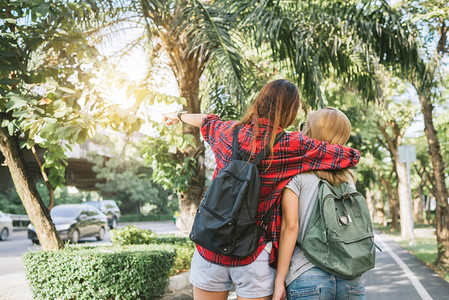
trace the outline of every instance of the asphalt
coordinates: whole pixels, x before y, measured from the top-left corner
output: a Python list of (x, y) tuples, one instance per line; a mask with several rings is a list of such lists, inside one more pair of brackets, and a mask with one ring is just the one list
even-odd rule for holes
[[(409, 253), (387, 235), (376, 233), (376, 243), (381, 247), (383, 251), (377, 253), (376, 262), (376, 267), (364, 274), (366, 293), (366, 299), (370, 300), (385, 299), (390, 299), (399, 300), (404, 299), (408, 300), (429, 299), (449, 299), (449, 283), (444, 280), (436, 273), (415, 257)], [(23, 271), (0, 276), (0, 300), (29, 300), (33, 299)], [(175, 278), (171, 278), (170, 283), (170, 291), (163, 297), (158, 300), (188, 300), (193, 299), (191, 286), (188, 282), (188, 273), (179, 275)], [(236, 299), (235, 293), (231, 293), (228, 299)], [(431, 232), (423, 232), (424, 235), (435, 234)]]

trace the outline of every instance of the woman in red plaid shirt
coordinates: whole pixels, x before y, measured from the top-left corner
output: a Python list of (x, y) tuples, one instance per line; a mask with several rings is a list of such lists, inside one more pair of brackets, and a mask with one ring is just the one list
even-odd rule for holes
[(281, 220), (279, 196), (289, 180), (297, 174), (313, 170), (328, 170), (352, 167), (358, 163), (360, 156), (359, 151), (339, 145), (334, 145), (311, 139), (299, 132), (286, 133), (278, 143), (273, 146), (276, 135), (294, 122), (300, 106), (299, 92), (294, 84), (282, 79), (270, 82), (261, 91), (241, 121), (222, 121), (217, 115), (191, 114), (186, 113), (168, 114), (164, 116), (164, 124), (171, 125), (180, 121), (200, 127), (204, 139), (212, 148), (216, 161), (215, 177), (231, 159), (233, 130), (237, 126), (242, 126), (238, 135), (239, 149), (251, 153), (251, 160), (269, 143), (271, 151), (259, 164), (261, 188), (261, 195), (258, 212), (259, 222), (271, 206), (275, 204), (269, 225), (261, 239), (257, 250), (247, 258), (239, 259), (215, 253), (198, 245), (193, 257), (190, 280), (194, 287), (194, 299), (227, 299), (229, 291), (234, 285), (238, 299), (270, 299), (273, 292)]

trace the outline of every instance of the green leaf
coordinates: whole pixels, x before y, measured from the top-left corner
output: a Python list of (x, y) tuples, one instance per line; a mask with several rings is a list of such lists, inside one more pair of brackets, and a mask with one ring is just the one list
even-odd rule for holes
[(149, 90), (145, 89), (138, 89), (138, 90), (134, 92), (134, 96), (136, 100), (136, 105), (138, 106), (148, 95), (150, 93)]
[(43, 17), (47, 15), (49, 11), (49, 7), (47, 3), (41, 3), (40, 5), (33, 9), (33, 10), (37, 17)]
[(27, 146), (28, 142), (29, 141), (21, 141), (19, 145), (21, 149), (22, 149)]
[(191, 146), (196, 147), (195, 142), (194, 144), (194, 139), (195, 139), (193, 135), (189, 134), (184, 134), (183, 139), (184, 137), (184, 141), (185, 141), (191, 145)]
[(27, 105), (28, 101), (27, 101), (16, 95), (12, 96), (11, 96), (9, 101), (7, 102), (6, 106), (7, 112), (11, 111), (11, 110), (23, 107)]
[(44, 117), (43, 120), (48, 123), (51, 124), (53, 124), (57, 122), (58, 120), (54, 118), (46, 117)]
[(59, 111), (56, 111), (53, 116), (56, 118), (60, 118), (66, 115), (67, 111), (63, 110)]
[(61, 100), (57, 100), (53, 102), (53, 108), (55, 111), (58, 110), (62, 110), (66, 109), (66, 105), (65, 101)]
[(81, 131), (78, 136), (76, 142), (79, 144), (81, 144), (85, 142), (87, 138), (88, 134), (88, 131), (86, 130), (81, 130)]
[(61, 139), (65, 139), (73, 135), (78, 129), (76, 126), (69, 126), (65, 127), (61, 127), (56, 130), (55, 134), (57, 138)]
[(10, 122), (7, 127), (8, 128), (8, 132), (10, 136), (13, 136), (14, 132), (14, 124), (11, 122)]
[(17, 22), (17, 20), (15, 19), (9, 18), (5, 18), (2, 20), (9, 23), (16, 24)]
[(46, 139), (47, 135), (50, 135), (58, 128), (59, 124), (55, 123), (45, 123), (41, 128), (39, 132), (39, 136)]
[(75, 94), (76, 92), (74, 90), (64, 87), (62, 87), (58, 88), (66, 93), (71, 94)]

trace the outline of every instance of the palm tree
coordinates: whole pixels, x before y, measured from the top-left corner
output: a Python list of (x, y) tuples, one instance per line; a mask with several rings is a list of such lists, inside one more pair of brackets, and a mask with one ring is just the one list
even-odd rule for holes
[[(177, 81), (181, 97), (186, 99), (185, 111), (200, 113), (202, 100), (200, 96), (200, 79), (206, 70), (213, 70), (223, 76), (218, 78), (237, 102), (244, 103), (243, 92), (237, 93), (245, 83), (246, 64), (237, 45), (254, 46), (262, 51), (269, 50), (276, 61), (276, 66), (284, 69), (299, 86), (305, 99), (314, 106), (325, 103), (321, 87), (323, 80), (331, 76), (338, 78), (349, 89), (355, 90), (368, 100), (380, 99), (381, 90), (377, 83), (375, 72), (377, 64), (409, 66), (417, 57), (417, 52), (408, 32), (386, 2), (356, 1), (300, 1), (246, 0), (209, 1), (187, 0), (129, 1), (101, 2), (107, 15), (97, 33), (104, 34), (107, 27), (111, 33), (137, 27), (142, 28), (141, 35), (122, 49), (130, 49), (138, 45), (149, 49), (149, 62), (164, 54), (168, 59), (168, 64)], [(180, 193), (181, 215), (188, 229), (193, 215), (204, 191), (204, 147), (201, 142), (198, 129), (184, 124), (183, 135), (192, 135), (196, 147), (190, 146), (185, 151), (176, 153), (180, 164), (187, 158), (193, 158), (198, 162), (188, 188)]]
[(229, 0), (226, 5), (232, 8), (241, 28), (256, 47), (262, 47), (267, 44), (273, 55), (289, 72), (291, 76), (302, 90), (302, 96), (313, 106), (326, 104), (321, 90), (324, 80), (331, 78), (339, 80), (349, 89), (355, 91), (368, 101), (381, 99), (382, 92), (375, 74), (378, 66), (383, 65), (395, 67), (400, 66), (403, 71), (416, 65), (418, 54), (412, 32), (403, 24), (399, 15), (384, 1), (281, 1), (263, 0), (259, 1), (249, 0), (237, 1)]
[[(94, 37), (101, 38), (115, 38), (120, 35), (121, 31), (141, 29), (140, 34), (134, 39), (124, 45), (118, 52), (122, 54), (135, 47), (142, 47), (148, 55), (149, 79), (152, 74), (151, 66), (159, 66), (153, 62), (159, 59), (168, 65), (177, 81), (180, 97), (185, 98), (184, 110), (193, 113), (201, 113), (200, 79), (207, 68), (211, 69), (218, 66), (223, 70), (221, 78), (226, 78), (227, 87), (239, 91), (239, 86), (244, 69), (243, 62), (240, 52), (231, 36), (231, 15), (226, 13), (219, 7), (211, 5), (210, 1), (178, 0), (158, 1), (143, 0), (139, 1), (100, 1), (99, 11), (105, 12), (105, 18), (97, 23), (97, 29), (92, 31)], [(187, 188), (179, 192), (181, 217), (179, 225), (185, 229), (190, 228), (193, 217), (203, 193), (205, 181), (204, 155), (205, 149), (198, 129), (187, 124), (183, 124), (182, 132), (184, 136), (190, 135), (194, 145), (190, 145), (182, 151), (178, 150), (175, 156), (179, 164), (183, 164), (187, 160), (196, 162), (193, 173)], [(150, 82), (147, 77), (146, 82)]]

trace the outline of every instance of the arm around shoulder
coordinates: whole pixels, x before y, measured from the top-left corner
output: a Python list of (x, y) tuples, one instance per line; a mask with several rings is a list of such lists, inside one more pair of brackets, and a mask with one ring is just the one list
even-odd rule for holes
[(301, 156), (303, 164), (305, 168), (304, 171), (319, 170), (333, 170), (351, 167), (357, 165), (360, 159), (360, 153), (358, 150), (342, 145), (335, 145), (325, 142), (309, 138), (301, 133), (297, 132), (295, 133), (298, 134), (299, 148), (299, 155)]

